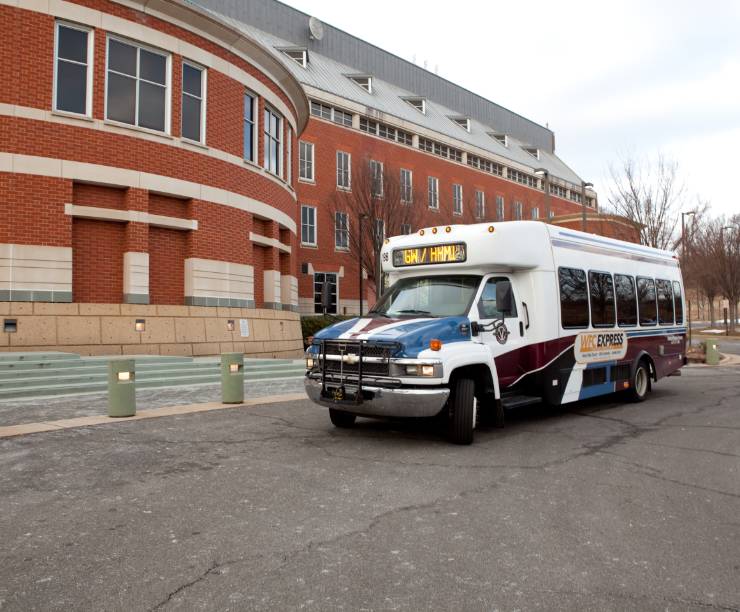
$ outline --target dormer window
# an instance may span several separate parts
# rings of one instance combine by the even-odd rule
[[[369,75],[347,75],[349,79],[369,93],[373,93],[373,77]]]
[[[508,148],[509,144],[508,141],[508,137],[506,134],[500,133],[489,132],[488,135],[505,147]]]
[[[406,102],[422,114],[426,114],[426,99],[419,97],[409,97],[407,98],[403,98]]]
[[[293,47],[288,48],[282,48],[279,50],[288,57],[300,65],[301,67],[306,68],[308,63],[308,50],[305,48]]]
[[[452,121],[460,127],[464,129],[468,132],[472,131],[471,130],[470,118],[466,117],[455,116],[453,117],[449,117]]]
[[[540,152],[538,148],[533,147],[523,146],[522,148],[524,151],[538,160],[540,159]]]

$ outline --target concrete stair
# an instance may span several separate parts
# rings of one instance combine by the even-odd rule
[[[47,352],[43,353],[0,353],[0,401],[13,399],[100,392],[107,391],[107,372],[109,357],[81,357],[73,353]],[[218,358],[203,358],[152,356],[130,356],[135,360],[136,380],[137,389],[181,386],[203,384],[218,384],[220,380],[220,363]],[[253,382],[302,377],[305,371],[303,360],[275,359],[244,359],[245,383]]]

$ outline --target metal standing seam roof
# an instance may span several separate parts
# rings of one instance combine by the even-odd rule
[[[204,6],[198,2],[199,7],[263,44],[286,66],[301,83],[382,112],[433,131],[533,169],[545,167],[553,178],[558,178],[580,186],[581,178],[553,153],[540,149],[538,160],[522,148],[533,146],[508,135],[508,148],[503,145],[488,134],[501,131],[470,118],[470,133],[452,121],[449,117],[464,117],[463,113],[445,107],[427,98],[425,115],[412,107],[404,98],[421,97],[418,93],[406,90],[373,76],[371,94],[346,76],[366,73],[309,50],[309,61],[305,68],[282,52],[281,48],[306,48],[302,45],[283,39]]]

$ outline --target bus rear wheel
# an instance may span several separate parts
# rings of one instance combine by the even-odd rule
[[[476,417],[475,394],[475,382],[471,379],[461,378],[456,381],[453,389],[449,407],[450,411],[449,429],[448,432],[450,441],[455,444],[468,445],[472,443]]]
[[[357,416],[354,414],[331,408],[329,409],[330,420],[335,427],[342,428],[348,428],[353,426]]]
[[[645,400],[650,389],[650,369],[647,361],[643,359],[638,364],[633,375],[630,388],[628,395],[633,402],[641,402]]]

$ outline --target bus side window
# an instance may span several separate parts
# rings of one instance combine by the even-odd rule
[[[617,315],[618,325],[622,327],[637,326],[638,319],[637,308],[637,302],[634,278],[627,275],[615,274],[615,280],[617,304]]]
[[[614,288],[611,274],[607,273],[589,271],[589,285],[591,316],[592,327],[614,327],[615,321]]]
[[[673,325],[674,319],[672,292],[671,282],[667,280],[656,280],[657,295],[658,301],[658,320],[661,325]]]
[[[496,284],[500,281],[508,281],[508,278],[498,277],[488,279],[483,289],[478,305],[478,311],[480,319],[496,319],[501,318],[501,314],[497,307],[496,300]],[[512,300],[513,311],[507,316],[512,317],[517,317],[515,300]]]
[[[639,321],[641,326],[654,326],[657,322],[657,303],[656,298],[655,283],[653,278],[637,277],[637,288],[639,311]]]
[[[589,326],[589,313],[588,290],[585,272],[583,270],[560,267],[558,271],[560,292],[561,322],[563,328],[584,328]]]
[[[675,320],[676,324],[683,324],[683,304],[681,290],[681,284],[677,281],[673,281],[673,290],[675,310]]]

